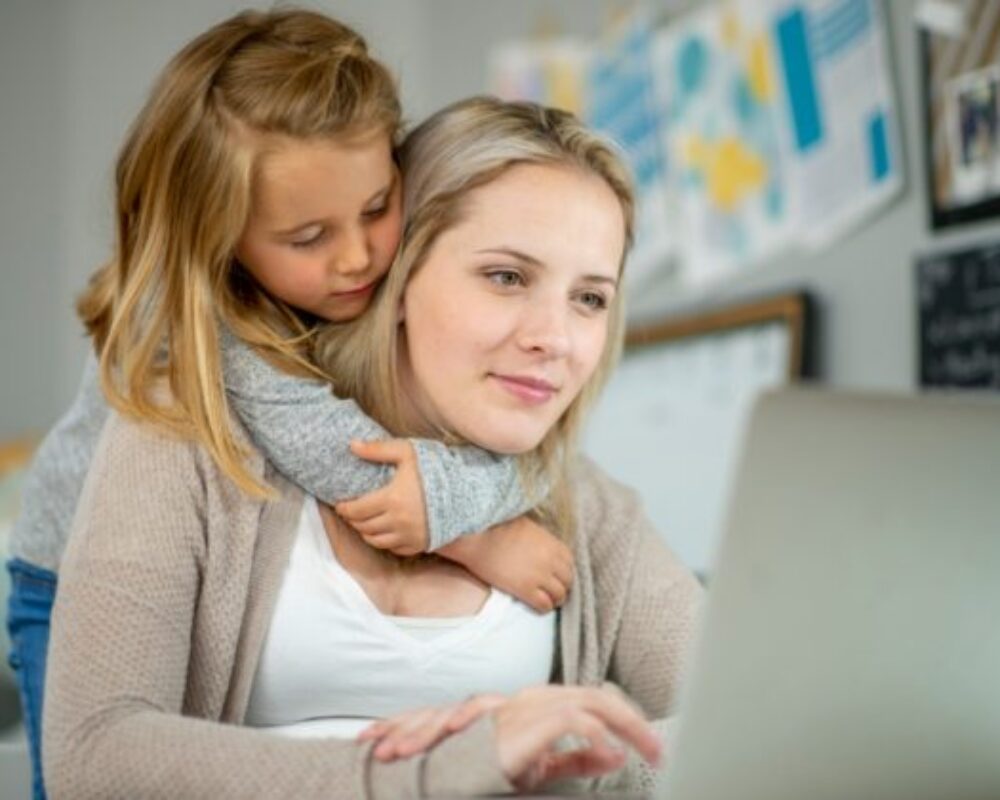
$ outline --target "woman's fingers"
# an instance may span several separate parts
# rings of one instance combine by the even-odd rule
[[[496,709],[509,700],[506,696],[498,694],[486,694],[473,697],[461,704],[451,715],[447,724],[449,732],[454,733],[462,730],[482,716]]]
[[[600,718],[610,731],[621,740],[635,748],[646,761],[653,765],[658,764],[662,748],[662,744],[654,731],[636,708],[621,691],[605,688],[588,692],[584,700],[586,709]]]
[[[568,752],[548,754],[534,769],[530,770],[526,780],[532,781],[527,785],[518,785],[521,790],[533,789],[542,784],[566,778],[593,777],[603,775],[623,767],[627,759],[627,754],[623,749],[596,748],[586,748]]]
[[[591,762],[596,764],[614,761],[619,748],[612,744],[616,738],[635,749],[648,761],[655,764],[659,760],[660,744],[655,734],[638,711],[621,693],[594,688],[549,686],[522,691],[496,711],[498,757],[509,779],[516,780],[544,754],[550,751],[558,740],[567,735],[582,737],[593,752]],[[571,761],[563,768],[570,769]]]
[[[410,715],[383,737],[375,749],[374,754],[376,758],[385,761],[408,757],[427,750],[451,734],[448,724],[454,710],[453,705],[444,707],[427,709],[420,713]]]

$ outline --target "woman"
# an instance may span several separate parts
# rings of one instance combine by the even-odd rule
[[[621,323],[618,283],[631,229],[631,196],[618,159],[569,115],[528,106],[474,99],[443,110],[412,134],[403,150],[405,243],[364,331],[332,332],[317,357],[337,375],[338,385],[395,434],[420,431],[519,456],[528,491],[547,490],[540,516],[549,528],[572,539],[578,576],[559,623],[556,653],[551,617],[529,617],[456,566],[432,557],[406,568],[360,545],[358,534],[283,479],[255,450],[246,468],[279,490],[275,501],[253,500],[223,478],[205,450],[116,418],[107,426],[79,509],[55,616],[46,711],[45,768],[52,796],[273,794],[367,796],[493,793],[558,775],[621,765],[602,740],[612,732],[652,759],[657,747],[633,710],[612,692],[560,687],[528,688],[546,674],[583,687],[614,680],[651,717],[667,714],[692,626],[698,590],[644,521],[633,497],[572,455],[572,434],[618,351]],[[379,717],[407,710],[414,685],[423,702],[456,703],[470,692],[501,688],[514,696],[491,714],[417,758],[386,764],[373,759],[371,744],[329,737],[351,717]],[[437,675],[451,658],[457,679],[443,686],[422,684],[421,660],[442,638],[452,645],[432,653]],[[581,759],[551,757],[554,742],[567,732],[585,736],[592,745]],[[469,654],[502,652],[506,642],[528,668],[512,679],[501,664]],[[302,607],[331,611],[330,626],[296,630]],[[399,628],[416,616],[441,629],[424,642]],[[382,690],[397,687],[395,706],[380,706],[367,681],[380,678]],[[385,635],[357,647],[350,644],[370,623]],[[248,723],[285,727],[288,737],[248,728]],[[417,642],[405,660],[399,653],[404,635]],[[296,694],[304,685],[317,702],[312,710]],[[309,577],[309,552],[324,568]],[[365,348],[349,347],[354,335],[364,336]]]

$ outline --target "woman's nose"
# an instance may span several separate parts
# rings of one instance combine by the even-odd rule
[[[553,358],[567,356],[571,347],[570,322],[565,304],[543,300],[530,303],[525,309],[521,320],[519,341],[523,348],[537,352]]]
[[[351,275],[363,272],[367,269],[370,261],[367,235],[364,230],[359,227],[352,230],[344,230],[341,237],[340,246],[333,255],[332,267],[335,272],[342,275]]]

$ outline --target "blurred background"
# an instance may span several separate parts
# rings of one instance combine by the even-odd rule
[[[692,568],[707,574],[746,417],[761,389],[791,381],[811,380],[829,387],[912,391],[945,387],[983,391],[1000,389],[1000,124],[998,5],[987,0],[755,0],[623,3],[594,0],[333,0],[298,3],[336,16],[359,30],[398,77],[407,119],[414,122],[450,101],[486,90],[569,106],[620,142],[635,170],[641,198],[640,242],[627,270],[632,345],[587,433],[586,448],[612,472],[641,491],[656,525]],[[73,398],[87,346],[73,311],[74,298],[111,249],[111,175],[117,150],[159,69],[191,36],[250,4],[231,0],[1,0],[0,22],[0,455],[0,535],[16,510],[16,488],[30,442],[50,427]]]

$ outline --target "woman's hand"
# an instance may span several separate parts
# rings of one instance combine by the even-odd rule
[[[497,708],[507,701],[507,697],[497,694],[478,695],[460,703],[445,706],[421,708],[373,723],[358,735],[358,741],[376,741],[373,756],[380,761],[391,761],[412,756],[429,749],[445,738],[464,729],[485,714]]]
[[[571,550],[540,524],[525,515],[508,522],[495,526],[481,533],[464,536],[448,545],[439,549],[437,553],[462,565],[482,581],[513,596],[541,613],[552,611],[564,603],[574,577],[574,564]]]
[[[494,710],[498,755],[501,766],[510,781],[521,791],[531,790],[547,782],[562,778],[600,775],[622,767],[628,755],[622,744],[633,747],[646,761],[655,766],[660,760],[661,742],[636,707],[621,692],[608,688],[574,687],[548,685],[521,691]],[[557,748],[559,741],[568,735],[585,742],[582,747],[566,751]]]
[[[622,768],[628,755],[623,745],[632,747],[652,765],[660,760],[661,743],[638,710],[624,694],[611,688],[572,687],[549,685],[523,690],[509,698],[501,695],[481,695],[458,704],[420,709],[374,723],[358,736],[359,741],[376,741],[374,756],[383,762],[410,757],[433,747],[442,740],[462,730],[485,714],[492,713],[495,719],[497,748],[501,766],[510,781],[520,790],[529,790],[560,778],[597,776]],[[559,747],[560,740],[568,736],[574,737],[584,745],[568,751]]]

